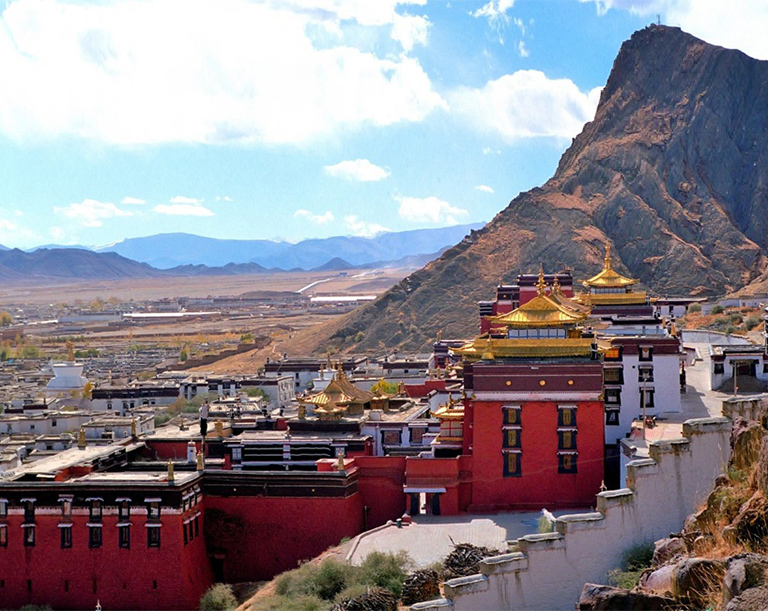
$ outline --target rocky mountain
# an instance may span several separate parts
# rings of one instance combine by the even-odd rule
[[[434,253],[461,240],[470,230],[482,227],[481,223],[441,228],[412,230],[401,232],[386,232],[370,238],[346,236],[306,240],[297,243],[281,242],[266,240],[230,240],[210,238],[182,233],[162,234],[138,238],[126,239],[111,245],[96,248],[96,252],[114,252],[137,261],[148,263],[154,267],[166,269],[182,265],[224,266],[229,263],[256,263],[267,268],[278,268],[286,270],[297,268],[308,270],[324,265],[334,258],[339,258],[354,266],[397,260],[407,257]]]
[[[757,61],[740,52],[710,45],[673,27],[651,26],[635,33],[621,48],[601,96],[594,120],[586,125],[562,157],[554,176],[542,187],[520,194],[484,228],[470,233],[464,240],[369,304],[357,310],[313,339],[320,351],[329,345],[356,350],[400,346],[410,350],[427,346],[440,329],[449,337],[470,336],[477,332],[477,300],[492,298],[493,288],[500,279],[511,280],[521,271],[535,272],[541,262],[548,271],[570,267],[578,281],[600,270],[606,241],[611,243],[616,267],[659,294],[715,295],[731,292],[749,284],[767,270],[768,243],[768,62]],[[359,331],[365,335],[363,341],[352,343]]]

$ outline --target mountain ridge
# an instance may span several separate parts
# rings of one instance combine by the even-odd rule
[[[654,25],[639,31],[622,45],[601,96],[594,120],[587,123],[562,156],[555,174],[543,185],[517,196],[494,219],[372,302],[331,325],[312,338],[314,349],[322,351],[331,346],[344,350],[425,349],[440,330],[448,337],[472,337],[478,330],[477,300],[492,298],[497,281],[512,281],[519,272],[535,272],[541,263],[549,271],[571,268],[578,283],[601,269],[605,243],[611,243],[615,267],[657,293],[715,295],[733,292],[760,278],[768,278],[768,182],[768,141],[761,136],[768,127],[768,62],[757,61],[739,52],[710,45],[676,28]]]

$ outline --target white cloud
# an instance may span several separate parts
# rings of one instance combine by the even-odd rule
[[[392,29],[392,38],[400,42],[405,52],[410,52],[416,44],[426,45],[428,36],[429,28],[431,24],[426,17],[409,15],[402,15],[396,14]]]
[[[322,214],[317,214],[305,209],[299,209],[293,214],[294,218],[302,218],[306,219],[312,223],[320,225],[324,225],[334,221],[334,215],[330,210]]]
[[[224,195],[226,196],[216,196],[215,199],[216,202],[222,201],[227,202],[232,202],[234,201],[231,197]]]
[[[52,240],[57,241],[61,241],[66,235],[63,229],[57,226],[52,226],[49,231],[50,236]]]
[[[490,147],[483,147],[482,151],[483,155],[500,154],[501,154],[501,150],[497,149],[494,149]]]
[[[479,185],[474,187],[476,190],[492,194],[496,192],[494,190],[492,187],[485,185]]]
[[[119,0],[107,3],[75,3],[64,0],[16,0],[0,11],[0,80],[4,85],[0,103],[0,132],[22,141],[72,136],[117,145],[170,143],[275,143],[302,144],[345,131],[417,121],[445,104],[417,59],[406,55],[412,45],[426,42],[428,23],[424,18],[397,14],[398,1],[289,0],[259,3],[246,0],[220,0],[214,5],[204,0]],[[403,45],[404,54],[381,56],[342,40],[336,46],[314,45],[308,27],[342,20],[355,20],[362,28],[388,26],[388,33]],[[366,40],[379,35],[372,29]]]
[[[529,52],[523,40],[519,40],[517,45],[518,53],[520,57],[525,58],[529,57]]]
[[[192,198],[184,196],[175,196],[170,198],[169,202],[173,204],[186,204],[197,205],[202,204],[203,199]]]
[[[484,17],[490,21],[507,18],[506,12],[514,6],[514,0],[489,0],[489,2],[470,14],[475,18]]]
[[[570,79],[548,79],[544,73],[534,70],[522,70],[487,83],[482,89],[460,88],[453,91],[449,97],[451,111],[469,122],[481,131],[500,134],[507,141],[530,137],[553,137],[570,138],[578,134],[585,122],[593,118],[599,96],[599,88],[583,94]]]
[[[371,237],[389,231],[389,229],[376,223],[369,223],[361,220],[357,215],[352,214],[344,217],[345,223],[352,235],[360,237]]]
[[[467,210],[452,206],[447,202],[434,196],[423,198],[398,196],[395,199],[400,202],[399,215],[403,218],[410,221],[420,223],[429,223],[445,225],[455,225],[460,223],[462,218],[466,217],[468,214]]]
[[[114,218],[132,216],[132,213],[121,209],[112,203],[99,201],[91,199],[86,199],[79,203],[73,203],[64,207],[54,207],[54,212],[75,220],[84,226],[94,228],[103,226],[103,220]]]
[[[16,231],[18,228],[17,224],[12,221],[5,219],[0,218],[0,230],[5,231]]]
[[[154,207],[153,210],[160,214],[178,216],[194,216],[203,217],[214,216],[214,213],[209,209],[205,207],[199,202],[190,198],[176,197],[170,200],[171,204],[161,204]],[[175,200],[188,200],[186,201],[173,201]]]
[[[665,25],[676,26],[710,43],[730,48],[736,48],[757,59],[768,60],[768,38],[765,34],[768,29],[768,3],[760,0],[579,0],[583,2],[595,2],[599,14],[604,14],[611,9],[625,10],[640,15],[653,15],[660,14]]]
[[[124,197],[121,203],[125,205],[141,205],[146,203],[146,201],[142,199],[141,199],[128,196]]]
[[[387,169],[378,166],[365,159],[357,159],[343,161],[333,165],[327,166],[324,169],[326,173],[334,177],[363,182],[370,182],[383,180],[390,176],[391,172]]]

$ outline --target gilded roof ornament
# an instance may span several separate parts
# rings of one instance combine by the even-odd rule
[[[546,282],[545,284],[544,278],[543,263],[540,263],[540,267],[538,281],[536,285],[538,291],[538,295],[543,295],[545,291],[546,287]]]

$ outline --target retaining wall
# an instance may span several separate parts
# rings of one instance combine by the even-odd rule
[[[732,422],[727,417],[687,420],[683,426],[683,438],[670,441],[654,442],[649,445],[649,458],[630,462],[627,466],[627,488],[599,493],[596,512],[562,516],[556,520],[554,533],[529,535],[517,540],[510,553],[486,559],[481,564],[481,574],[447,581],[444,585],[445,599],[412,605],[411,610],[472,611],[572,610],[586,582],[605,583],[608,571],[619,566],[625,549],[640,543],[654,541],[682,528],[685,519],[710,492],[715,478],[725,470],[730,453],[729,440]]]

